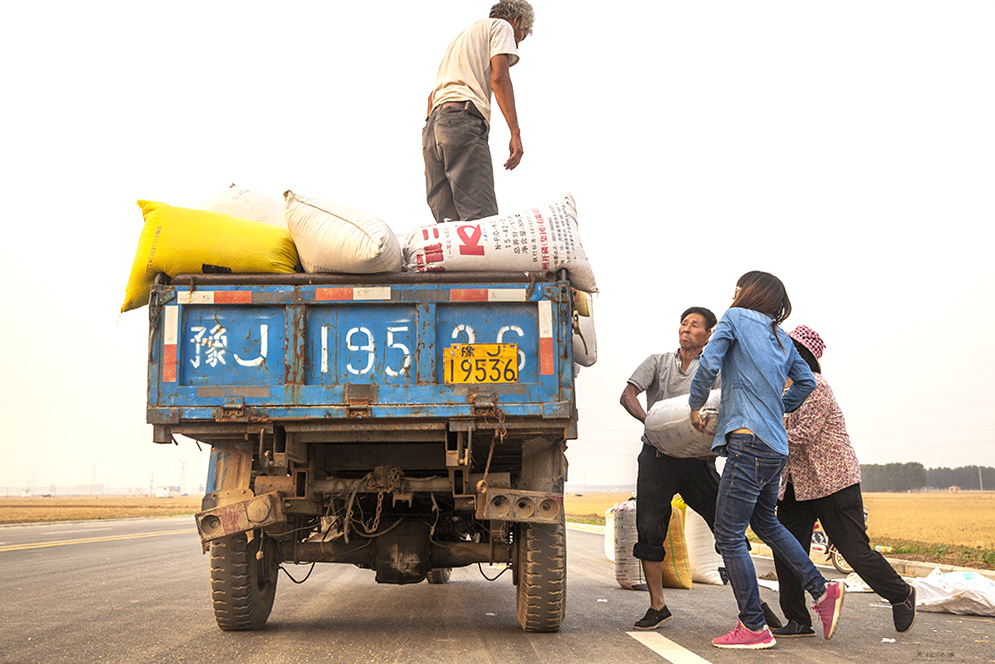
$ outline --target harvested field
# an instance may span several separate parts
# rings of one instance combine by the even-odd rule
[[[168,498],[150,498],[142,496],[78,496],[74,497],[60,497],[6,498],[0,499],[0,523],[5,524],[56,521],[151,517],[192,514],[200,510],[202,496],[191,496]]]
[[[894,549],[890,556],[914,560],[990,569],[995,569],[995,492],[926,492],[922,493],[864,493],[864,501],[869,511],[868,534],[872,545],[886,545]],[[564,496],[565,509],[568,519],[589,523],[604,523],[604,511],[627,499],[630,493],[572,493]]]

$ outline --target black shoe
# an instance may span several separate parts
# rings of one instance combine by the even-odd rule
[[[662,609],[658,611],[650,607],[642,618],[633,625],[636,630],[652,630],[673,617],[666,604]]]
[[[893,613],[893,619],[896,630],[901,633],[909,631],[915,623],[916,615],[916,592],[914,587],[910,587],[910,592],[908,597],[903,602],[892,605]]]
[[[772,633],[777,637],[791,638],[796,637],[815,637],[815,632],[810,625],[803,625],[793,620],[789,620],[787,624],[780,628],[773,630]]]
[[[782,627],[783,624],[779,618],[766,602],[761,601],[761,607],[768,627],[772,630]]]

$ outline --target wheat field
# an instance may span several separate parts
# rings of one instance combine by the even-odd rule
[[[864,502],[868,510],[868,533],[871,539],[909,540],[923,543],[995,549],[995,492],[973,492],[952,493],[942,492],[904,493],[864,493]],[[565,510],[568,517],[603,518],[606,510],[630,497],[630,493],[571,493],[564,496]]]

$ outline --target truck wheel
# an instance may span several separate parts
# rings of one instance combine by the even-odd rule
[[[566,590],[566,555],[565,526],[562,522],[554,525],[546,525],[519,523],[516,530],[517,540],[516,549],[517,613],[520,624],[526,632],[554,632],[559,630],[565,612]]]
[[[452,568],[434,568],[429,571],[426,578],[430,584],[444,584],[449,582],[452,574]]]
[[[278,577],[279,566],[274,545],[262,545],[263,556],[259,556],[261,543],[274,541],[264,537],[256,530],[250,542],[244,532],[214,540],[210,546],[210,569],[213,607],[217,625],[224,631],[258,630],[264,626],[272,609]]]

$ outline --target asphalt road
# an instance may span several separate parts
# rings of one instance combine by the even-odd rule
[[[191,518],[111,521],[0,528],[0,663],[112,662],[275,663],[337,662],[410,663],[566,662],[699,664],[706,662],[778,661],[795,663],[874,662],[930,663],[995,662],[995,619],[920,612],[915,628],[904,636],[894,633],[889,607],[874,594],[848,594],[841,626],[833,639],[782,639],[774,649],[750,652],[717,650],[709,642],[735,625],[735,606],[729,587],[698,585],[687,591],[667,590],[667,601],[676,617],[654,632],[631,633],[631,626],[649,604],[645,592],[622,590],[614,581],[614,565],[604,557],[602,535],[570,530],[568,537],[568,610],[559,634],[525,634],[518,626],[510,572],[489,582],[475,566],[456,570],[449,585],[377,586],[371,571],[342,565],[318,565],[306,583],[297,586],[282,574],[268,627],[256,633],[224,633],[216,628],[211,610],[206,556],[202,556]],[[776,608],[776,592],[762,588],[765,599]],[[305,577],[308,567],[290,567],[295,578]],[[757,571],[765,573],[771,564],[760,558]]]

